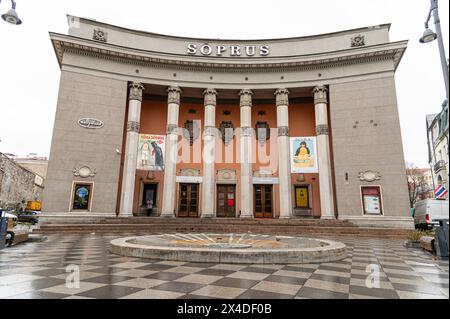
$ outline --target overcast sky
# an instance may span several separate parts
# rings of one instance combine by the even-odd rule
[[[169,0],[159,1],[129,0],[125,1],[89,0],[16,0],[18,13],[23,22],[22,26],[11,26],[0,20],[0,151],[24,156],[31,152],[44,156],[49,156],[59,82],[60,70],[48,35],[49,31],[67,34],[68,28],[66,14],[71,14],[125,27],[170,35],[215,38],[239,38],[246,39],[306,36],[386,23],[392,23],[390,34],[391,41],[410,40],[407,51],[396,73],[396,83],[405,159],[427,168],[427,152],[425,114],[438,112],[445,97],[445,91],[437,42],[425,45],[418,42],[424,30],[424,24],[430,5],[429,0],[319,0],[311,1],[275,0],[224,0],[220,1],[204,0]],[[448,12],[449,1],[440,0],[440,16],[447,56],[448,52],[449,22]],[[10,0],[1,0],[0,10],[2,14],[10,8]],[[434,30],[434,24],[432,19],[430,25]]]

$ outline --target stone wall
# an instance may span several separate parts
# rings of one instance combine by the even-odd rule
[[[122,150],[125,111],[127,103],[127,82],[72,72],[62,71],[61,76],[60,87],[47,175],[43,207],[44,213],[66,213],[70,211],[73,182],[88,182],[93,183],[93,192],[91,212],[115,214],[117,199],[121,156],[117,154],[116,149]],[[83,118],[94,118],[104,122],[104,127],[95,130],[83,128],[78,124],[78,120]],[[92,176],[84,177],[74,175],[74,170],[81,167],[86,167],[95,172]]]
[[[413,225],[409,217],[408,191],[396,96],[394,77],[386,77],[378,79],[330,85],[330,107],[335,173],[335,180],[339,218],[363,222],[373,225],[380,223],[387,225],[387,221],[391,220],[390,224],[397,227],[403,224],[409,227]],[[360,186],[376,186],[381,186],[382,198],[383,216],[368,216],[363,214]],[[379,179],[373,182],[361,181],[358,174],[366,171],[371,171],[379,173]]]
[[[35,184],[35,178],[36,174],[19,165],[4,155],[0,153],[0,207],[4,209],[12,209],[19,210],[25,207],[27,201],[36,200],[41,200],[41,196],[44,188]],[[21,203],[25,200],[25,204]]]

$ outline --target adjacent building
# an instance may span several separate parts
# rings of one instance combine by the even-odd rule
[[[442,105],[441,111],[437,114],[427,115],[427,135],[428,145],[429,163],[432,170],[433,179],[435,188],[442,185],[449,191],[449,185],[448,181],[449,173],[449,128],[448,105],[447,99]],[[448,193],[445,198],[448,199]]]
[[[44,187],[44,179],[42,175],[37,174],[29,169],[24,167],[17,163],[14,159],[0,152],[0,208],[7,210],[13,210],[20,211],[24,209],[28,201],[41,201]]]
[[[69,34],[49,33],[62,72],[45,191],[43,223],[83,221],[87,222],[108,216],[155,216],[162,218],[199,218],[313,218],[350,220],[358,224],[412,228],[413,223],[409,215],[408,190],[396,98],[395,72],[406,49],[407,41],[390,41],[388,24],[307,37],[253,40],[224,40],[178,37],[133,30],[69,15]]]

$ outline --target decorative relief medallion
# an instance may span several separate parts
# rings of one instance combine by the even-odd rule
[[[317,136],[322,135],[327,135],[329,134],[329,130],[328,125],[324,124],[322,125],[317,125],[316,128],[316,134]]]
[[[274,94],[276,97],[276,106],[284,106],[284,105],[288,106],[289,104],[289,98],[288,98],[290,91],[284,88],[280,89],[277,89]]]
[[[168,104],[174,103],[175,104],[180,104],[180,96],[182,92],[180,88],[178,87],[170,87],[167,89],[168,95]]]
[[[298,174],[296,179],[298,183],[299,182],[304,182],[305,180],[305,175],[303,174]]]
[[[187,120],[184,125],[183,135],[185,139],[189,140],[190,145],[192,146],[194,141],[197,140],[200,135],[200,121],[198,120]]]
[[[264,169],[254,170],[253,175],[255,177],[271,177],[273,176],[273,172],[272,170]]]
[[[222,138],[223,141],[226,146],[233,140],[234,136],[234,126],[232,122],[230,121],[222,121],[222,122],[220,125],[220,130]]]
[[[178,125],[174,124],[169,124],[167,127],[167,134],[178,134]]]
[[[327,100],[327,93],[328,91],[326,87],[324,86],[317,86],[313,89],[312,93],[314,94],[314,104],[325,103],[325,105],[328,101]]]
[[[187,168],[189,169],[181,169],[180,172],[180,176],[201,176],[200,171],[200,170],[193,169]]]
[[[143,84],[138,82],[132,82],[129,86],[130,91],[129,92],[129,100],[135,100],[142,101],[143,92],[144,88]]]
[[[236,171],[234,170],[224,169],[222,170],[218,170],[217,175],[217,180],[226,181],[235,181],[236,179]]]
[[[240,97],[240,107],[251,107],[252,105],[252,101],[253,91],[249,89],[244,89],[239,92]]]
[[[135,121],[129,121],[127,124],[127,131],[130,132],[134,132],[139,133],[140,127],[140,123]]]
[[[258,121],[256,124],[255,130],[256,134],[256,138],[260,144],[260,145],[264,145],[265,141],[270,139],[270,128],[267,122],[262,122]]]
[[[218,94],[216,90],[212,88],[207,88],[209,89],[205,89],[203,93],[204,97],[204,106],[210,105],[215,106],[216,106],[217,94]]]
[[[351,38],[351,47],[356,47],[365,46],[365,36],[359,35],[356,36]]]
[[[146,178],[148,180],[154,180],[156,179],[156,175],[155,175],[154,171],[148,171]]]
[[[91,169],[90,167],[86,166],[82,166],[80,167],[75,167],[73,170],[73,175],[77,177],[86,178],[91,177],[95,177],[96,173],[96,169]]]
[[[79,119],[78,122],[79,126],[89,129],[99,129],[103,127],[104,125],[104,123],[100,120],[92,118],[81,118],[83,119]]]
[[[375,171],[367,170],[368,171],[360,172],[359,175],[359,179],[362,181],[371,182],[376,181],[381,179],[381,175],[380,173]]]
[[[289,127],[285,126],[281,126],[283,127],[278,127],[278,136],[289,136]]]
[[[102,42],[107,42],[107,33],[105,31],[98,29],[94,29],[93,36],[93,40],[101,41]]]

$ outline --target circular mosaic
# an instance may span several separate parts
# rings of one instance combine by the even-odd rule
[[[285,236],[278,236],[258,234],[222,234],[200,233],[182,234],[178,233],[120,238],[111,241],[110,250],[113,253],[126,256],[156,259],[181,261],[235,263],[313,263],[334,261],[346,258],[347,252],[345,244],[330,240]]]

